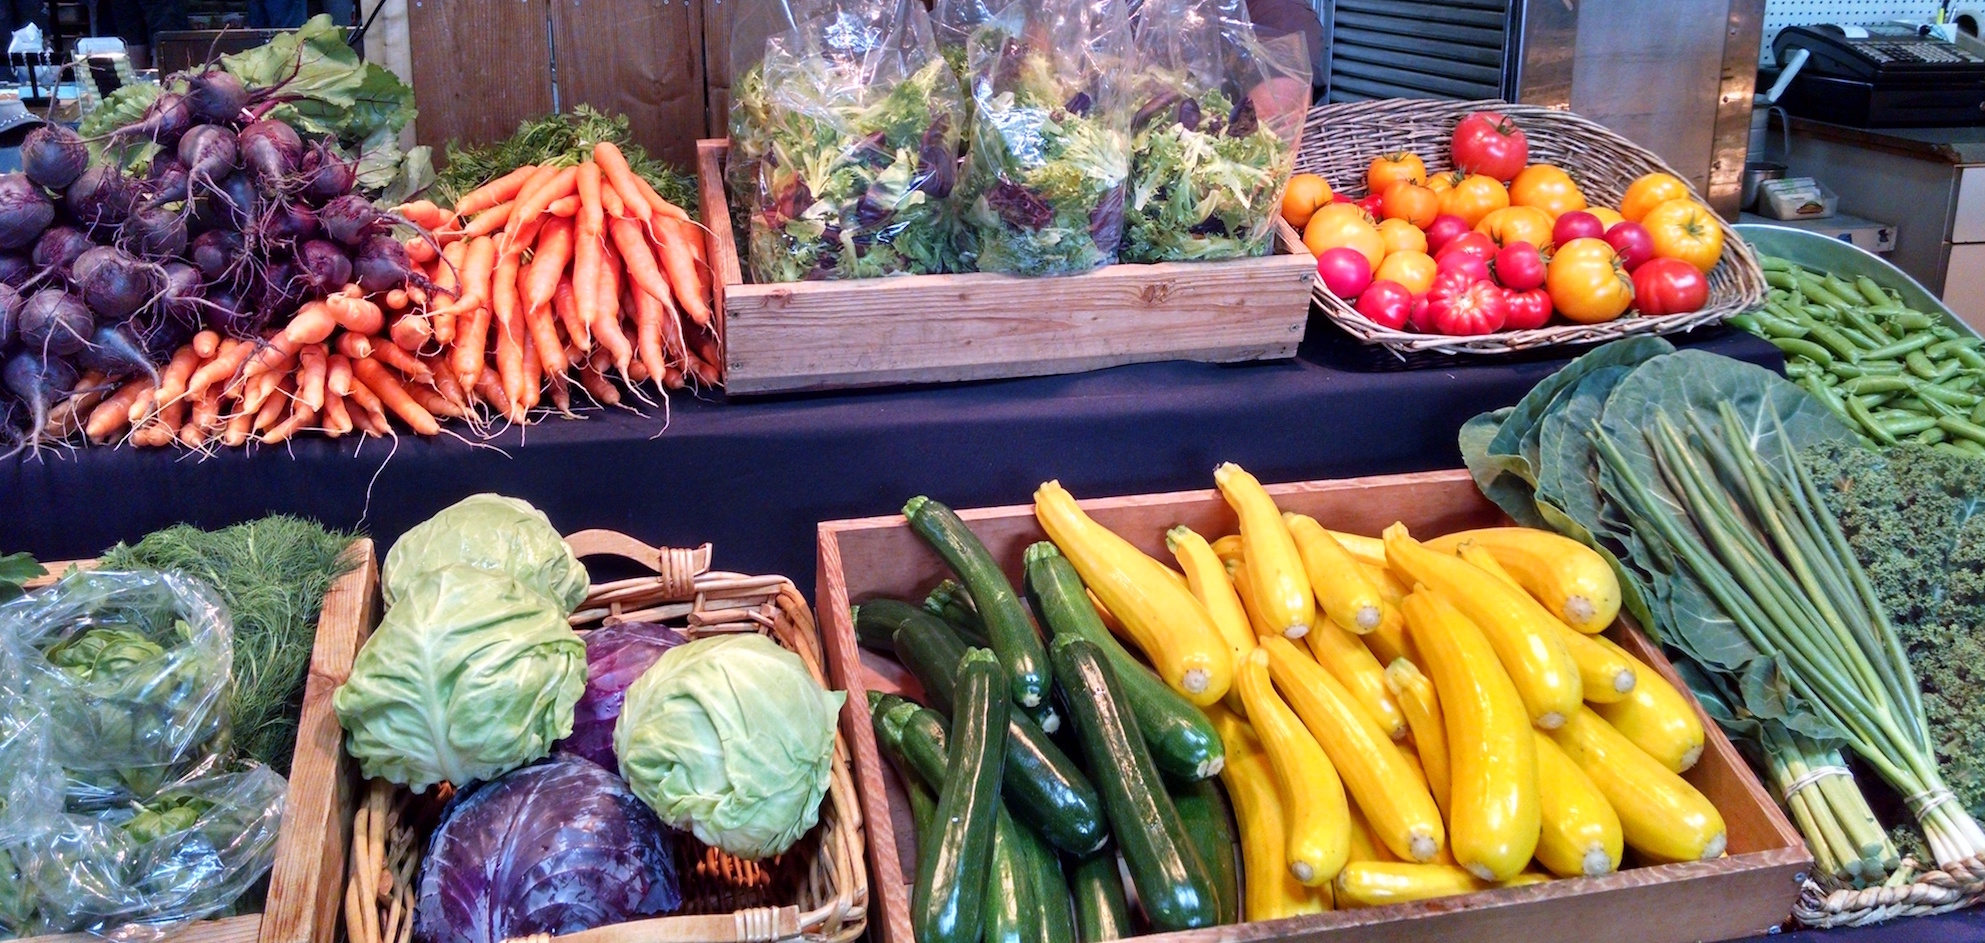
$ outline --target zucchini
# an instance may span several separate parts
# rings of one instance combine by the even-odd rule
[[[919,862],[913,891],[911,916],[918,943],[977,943],[984,929],[984,897],[1000,799],[1000,787],[1009,704],[1007,677],[992,653],[976,648],[968,652],[958,668],[948,762],[941,787],[932,832],[919,843]]]
[[[1028,846],[1039,844],[1039,840],[1027,835],[1024,826],[1018,825],[1003,804],[997,813],[990,871],[985,875],[987,907],[983,943],[1038,943],[1032,935],[1036,930],[1040,908],[1034,899],[1035,885]]]
[[[1062,634],[1052,643],[1052,659],[1090,769],[1110,772],[1099,780],[1104,805],[1146,917],[1160,932],[1214,926],[1220,917],[1211,874],[1194,849],[1185,824],[1166,791],[1138,729],[1136,716],[1122,706],[1118,687],[1103,650],[1088,639]]]
[[[1180,780],[1195,780],[1217,775],[1224,761],[1224,749],[1214,727],[1204,714],[1122,646],[1101,622],[1072,564],[1060,553],[1034,553],[1032,547],[1026,555],[1025,580],[1027,594],[1052,638],[1068,635],[1089,640],[1101,649],[1113,672],[1120,693],[1136,720],[1151,756],[1161,771]]]
[[[1172,786],[1171,797],[1197,853],[1212,876],[1220,923],[1224,925],[1238,923],[1240,918],[1239,881],[1235,856],[1236,839],[1231,811],[1223,790],[1211,779]]]
[[[1012,711],[1008,718],[1002,790],[1015,817],[1032,827],[1057,848],[1076,854],[1090,853],[1107,838],[1107,822],[1096,790],[1075,762],[1023,713]],[[892,646],[899,660],[917,677],[932,705],[940,713],[950,713],[954,703],[954,674],[967,649],[933,616],[919,608],[891,600],[877,600],[863,606],[857,618],[873,632],[878,622],[894,630]]]
[[[923,608],[941,618],[968,645],[975,647],[990,647],[983,621],[975,609],[965,588],[955,580],[946,578],[934,587],[923,601]]]
[[[1070,891],[1056,851],[1040,836],[1023,825],[1015,825],[1021,851],[1020,857],[1030,884],[1031,911],[1028,916],[1027,933],[1029,943],[1075,943],[1075,923]]]
[[[900,706],[910,703],[899,697],[870,691],[869,698],[872,719],[879,750],[895,769],[910,804],[913,822],[919,837],[927,833],[935,810],[935,800],[923,778],[913,771],[903,751],[903,731],[900,716]],[[899,712],[894,718],[890,713],[893,709]]]
[[[1080,943],[1095,943],[1126,938],[1136,934],[1131,925],[1116,850],[1111,844],[1099,852],[1075,861],[1068,875],[1072,893]]]
[[[860,647],[884,654],[894,655],[892,631],[874,620],[863,620],[861,611],[876,603],[890,603],[896,600],[880,599],[850,607],[850,619],[855,631],[857,642]]]
[[[1044,702],[1053,681],[1043,644],[1015,590],[985,547],[949,507],[920,494],[906,503],[903,511],[913,530],[928,542],[960,578],[985,626],[986,635],[1008,677],[1012,700],[1023,707],[1034,707]]]

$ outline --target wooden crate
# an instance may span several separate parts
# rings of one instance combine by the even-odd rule
[[[1685,776],[1720,809],[1728,828],[1728,856],[1714,861],[1637,867],[1599,878],[1581,878],[1390,907],[1344,911],[1165,935],[1167,939],[1230,943],[1269,939],[1371,943],[1422,943],[1426,940],[1465,940],[1471,943],[1588,943],[1604,929],[1640,943],[1722,940],[1766,932],[1786,920],[1811,859],[1800,837],[1721,731],[1704,717],[1708,737],[1702,760]],[[822,523],[819,527],[817,602],[835,685],[849,691],[850,704],[865,715],[868,690],[894,691],[913,684],[894,663],[857,648],[848,606],[874,596],[916,598],[949,571],[899,516]],[[1313,516],[1327,527],[1372,535],[1397,519],[1424,535],[1508,523],[1499,510],[1480,495],[1466,471],[1454,471],[1269,486],[1281,508]],[[869,827],[869,855],[879,913],[871,921],[878,943],[913,943],[907,908],[915,852],[908,808],[893,772],[879,759],[872,730],[864,718],[850,732],[856,751],[856,777]],[[1162,534],[1181,522],[1209,536],[1235,531],[1235,517],[1216,491],[1198,491],[1082,501],[1093,518],[1160,559],[1167,559]],[[1018,575],[1024,547],[1044,537],[1028,505],[959,512],[1010,575]],[[1610,635],[1685,691],[1666,659],[1636,630],[1617,624]]]
[[[770,284],[745,283],[723,180],[726,140],[704,140],[697,146],[703,220],[712,233],[712,262],[721,286],[727,393],[750,394],[1057,374],[1149,361],[1233,362],[1291,357],[1304,336],[1315,262],[1295,232],[1277,219],[1278,250],[1269,257],[1222,262],[1115,265],[1074,277],[1030,278],[984,273]]]
[[[263,912],[196,922],[171,934],[171,943],[333,943],[337,936],[357,779],[356,765],[344,754],[341,728],[332,706],[332,694],[348,678],[356,654],[379,619],[378,567],[372,540],[361,538],[351,548],[358,565],[334,584],[325,599],[313,648],[283,814]],[[21,943],[101,943],[100,937],[81,933],[28,938]],[[47,584],[71,566],[92,567],[94,560],[47,564],[51,576],[29,583],[30,588]]]

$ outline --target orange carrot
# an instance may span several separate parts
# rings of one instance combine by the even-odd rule
[[[378,305],[362,297],[355,298],[344,294],[336,294],[325,299],[323,303],[327,306],[331,318],[337,325],[355,333],[370,335],[378,333],[385,327],[384,314]]]
[[[639,224],[629,219],[614,219],[607,222],[607,227],[619,252],[628,275],[633,282],[643,290],[659,299],[672,295],[668,281],[662,274]]]
[[[323,411],[325,435],[335,439],[354,430],[354,423],[346,407],[344,397],[334,392],[327,396]]]
[[[425,229],[436,229],[445,225],[447,213],[429,200],[423,199],[396,206],[392,212]]]
[[[389,335],[395,345],[407,351],[419,351],[434,334],[433,326],[428,316],[417,314],[408,314],[397,319],[390,328]]]
[[[249,411],[256,411],[266,402],[268,398],[276,393],[280,385],[291,380],[287,362],[243,382],[244,389],[241,396],[243,408]]]
[[[525,380],[522,401],[522,409],[518,414],[519,419],[523,419],[523,412],[536,407],[542,394],[543,379],[542,362],[535,349],[535,335],[527,332],[523,337],[522,358]]]
[[[353,360],[361,359],[371,355],[372,349],[372,341],[369,336],[347,332],[338,336],[335,345],[335,351]]]
[[[554,201],[546,207],[545,213],[551,216],[569,218],[575,216],[579,208],[580,202],[579,197],[575,194],[571,194]]]
[[[424,384],[408,384],[404,388],[412,399],[431,414],[437,417],[459,418],[466,415],[465,411],[451,402],[438,391]]]
[[[293,384],[288,378],[284,378],[275,390],[262,401],[251,428],[256,432],[263,432],[273,427],[282,417],[284,413],[292,404],[294,390]]]
[[[439,424],[431,413],[412,398],[403,384],[393,376],[388,366],[373,358],[367,358],[353,363],[355,378],[376,396],[381,403],[404,421],[417,433],[423,435],[439,434]]]
[[[563,373],[568,367],[550,306],[571,255],[573,226],[569,220],[554,218],[543,227],[536,245],[532,265],[525,282],[522,304],[527,324],[534,335],[539,358],[545,371],[554,374]]]
[[[552,308],[558,322],[563,326],[575,352],[583,356],[592,350],[590,328],[585,318],[578,313],[575,291],[575,277],[569,277],[560,281],[553,295]],[[594,278],[593,273],[588,273],[587,278]]]
[[[671,315],[664,302],[646,291],[636,288],[633,300],[636,317],[638,351],[642,361],[651,375],[660,376],[667,372],[668,361],[662,349],[663,320]]]
[[[297,404],[289,416],[270,428],[262,437],[261,441],[265,444],[277,444],[287,440],[297,431],[303,428],[315,419],[316,411],[303,404]]]
[[[650,375],[643,361],[636,359],[631,364],[627,374],[628,382],[637,385],[646,382],[650,379]]]
[[[541,186],[519,197],[508,221],[505,226],[505,232],[513,234],[520,233],[526,225],[539,219],[552,202],[574,192],[576,187],[577,167],[560,168]]]
[[[427,365],[397,344],[382,343],[375,339],[370,359],[378,361],[392,367],[412,380],[423,382],[428,381],[432,375]]]
[[[662,197],[645,178],[634,175],[634,182],[641,195],[651,208],[655,216],[687,223],[692,222],[689,213]]]
[[[342,353],[331,353],[327,359],[326,389],[331,393],[340,396],[349,395],[352,376],[351,365],[351,358]]]
[[[223,342],[215,357],[196,369],[175,393],[174,381],[168,376],[163,379],[159,392],[173,394],[156,401],[161,405],[170,400],[177,400],[184,392],[196,394],[217,383],[225,383],[232,380],[237,372],[242,369],[257,348],[254,342],[229,339]]]
[[[514,201],[493,207],[479,215],[459,231],[463,239],[472,239],[494,234],[507,225],[516,205]]]
[[[325,384],[328,367],[326,351],[321,343],[304,347],[298,354],[299,364],[297,383],[300,403],[313,411],[321,409],[324,401]]]
[[[625,379],[633,357],[633,346],[623,330],[618,273],[622,270],[616,258],[604,258],[599,268],[599,282],[596,293],[598,303],[590,323],[591,330]]]
[[[427,239],[416,236],[406,240],[403,245],[406,250],[410,261],[417,265],[425,265],[434,261],[439,256],[433,244]]]
[[[626,206],[624,212],[628,212],[645,225],[650,221],[653,209],[642,194],[635,175],[620,149],[610,141],[602,141],[594,146],[593,159],[600,167],[605,181],[618,195]],[[620,216],[622,212],[616,212],[612,215]]]
[[[553,407],[560,415],[569,418],[576,418],[571,409],[569,377],[564,374],[548,374],[546,378],[549,397]]]
[[[522,367],[523,326],[518,315],[518,277],[522,250],[514,252],[506,248],[499,259],[497,271],[491,280],[492,303],[496,332],[496,364],[507,395],[515,402],[522,399],[524,379]]]
[[[211,330],[202,330],[195,335],[191,342],[191,347],[197,356],[203,359],[214,357],[219,347],[220,339],[218,334]]]
[[[179,348],[161,373],[161,379],[158,389],[150,401],[142,404],[146,407],[165,404],[184,395],[203,358],[197,351],[197,345],[187,345]],[[233,351],[228,345],[245,346],[242,342],[229,338],[217,348],[217,359]],[[141,417],[140,404],[134,403],[131,408],[133,412],[129,420],[134,422]],[[230,376],[241,360],[237,359],[225,368]]]
[[[602,200],[603,213],[606,218],[618,218],[624,216],[626,204],[623,198],[611,187],[603,187],[601,196]]]
[[[377,430],[371,434],[380,435],[392,434],[391,425],[385,413],[383,404],[377,394],[369,387],[355,378],[352,385],[352,393],[346,398],[368,417],[369,424]],[[354,361],[355,368],[358,361]]]
[[[389,290],[386,294],[385,307],[389,309],[397,311],[405,309],[408,305],[410,297],[405,289],[397,288]]]
[[[615,406],[621,402],[620,392],[604,375],[605,370],[611,367],[611,360],[604,347],[595,350],[582,368],[579,375],[582,386],[595,401],[604,406]]]
[[[469,242],[455,242],[444,248],[433,280],[438,290],[437,296],[429,299],[436,302],[440,301],[439,295],[444,295],[451,301],[458,300],[463,290],[462,281],[463,267],[466,263]]]
[[[711,312],[705,300],[702,281],[688,243],[693,236],[699,242],[702,234],[686,224],[670,219],[662,219],[657,226],[658,237],[655,242],[660,254],[660,261],[683,309],[697,324],[706,326],[710,324]]]
[[[457,216],[467,216],[514,199],[524,186],[540,172],[541,168],[533,165],[525,165],[464,195],[455,205],[454,212]]]
[[[430,381],[434,388],[450,403],[462,410],[451,414],[457,416],[466,415],[468,400],[456,377],[448,370],[435,368],[442,365],[438,361],[428,364],[430,371]]]
[[[129,425],[132,409],[142,402],[149,402],[154,386],[149,378],[141,377],[127,382],[110,396],[94,407],[87,418],[84,429],[86,435],[90,440],[101,443]]]

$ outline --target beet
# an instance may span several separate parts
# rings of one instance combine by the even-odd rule
[[[188,237],[185,214],[162,207],[148,206],[136,210],[121,228],[121,242],[133,253],[142,258],[160,261],[180,256],[186,250]]]
[[[298,249],[297,260],[303,271],[306,282],[316,292],[328,295],[341,289],[351,282],[353,275],[353,265],[344,248],[334,243],[320,239],[305,242]]]
[[[29,408],[29,426],[18,448],[39,448],[43,442],[48,413],[55,402],[73,391],[78,380],[76,370],[60,357],[44,355],[34,350],[24,350],[11,357],[0,370],[0,381]]]
[[[186,166],[190,178],[204,186],[212,186],[216,180],[230,175],[239,157],[235,136],[225,128],[210,124],[202,124],[193,128],[179,141],[176,153],[179,161]]]
[[[28,255],[20,253],[0,253],[0,284],[17,289],[35,274],[36,266]]]
[[[291,176],[300,165],[303,155],[303,145],[295,130],[283,122],[265,118],[249,124],[240,131],[237,137],[242,163],[250,172],[260,192],[272,196],[282,191]]]
[[[144,196],[141,207],[161,207],[187,200],[190,193],[191,179],[186,167],[175,159],[163,165],[154,165],[150,177],[140,186]]]
[[[257,316],[265,321],[272,318],[286,316],[305,300],[308,290],[302,269],[292,260],[281,260],[268,265],[263,272],[262,283],[255,291],[255,306]]]
[[[70,280],[78,286],[92,275],[100,265],[124,257],[123,253],[114,246],[100,246],[92,245],[74,259],[70,266]]]
[[[118,252],[114,256],[103,259],[77,278],[83,299],[93,313],[104,319],[121,322],[143,308],[159,292],[162,274],[158,267]],[[77,268],[79,274],[83,268],[80,261]]]
[[[250,100],[250,94],[242,81],[233,74],[218,68],[213,68],[189,77],[185,101],[195,119],[202,122],[221,124],[237,122]]]
[[[92,233],[121,225],[128,216],[135,203],[137,194],[135,186],[116,166],[101,163],[86,170],[65,192],[64,205],[70,215],[87,231]]]
[[[93,334],[88,345],[77,357],[79,364],[87,369],[98,370],[109,379],[134,373],[145,373],[156,387],[159,383],[158,371],[143,343],[125,324],[102,324]]]
[[[220,281],[227,278],[238,268],[246,242],[240,233],[227,229],[211,229],[194,238],[190,245],[188,256],[202,278],[207,281]]]
[[[16,172],[0,175],[0,249],[19,249],[37,240],[53,221],[55,209],[53,203],[25,174]]]
[[[70,356],[81,351],[94,331],[95,322],[88,308],[74,296],[60,289],[44,289],[31,297],[23,304],[16,323],[22,346],[33,353],[50,357]]]
[[[199,271],[187,263],[175,260],[164,262],[161,268],[163,274],[162,287],[156,303],[157,309],[186,324],[196,324],[199,319],[199,310],[204,302],[203,293],[204,281]]]
[[[19,150],[23,169],[27,177],[38,185],[53,190],[65,189],[88,168],[89,158],[87,146],[80,136],[63,125],[50,123],[37,128],[26,136]]]
[[[70,266],[84,253],[96,246],[81,230],[66,226],[54,226],[45,231],[34,247],[31,258],[33,265],[41,269],[48,270],[63,278],[69,277]]]
[[[348,194],[329,201],[319,213],[319,219],[329,237],[348,246],[359,246],[370,236],[386,227],[381,215],[365,198],[352,194]]]
[[[404,246],[390,235],[378,234],[368,238],[359,249],[353,267],[357,282],[363,291],[371,293],[406,287],[412,274],[411,262]]]
[[[277,244],[292,244],[312,238],[319,231],[319,217],[305,204],[288,202],[277,199],[265,204],[263,222],[260,235],[265,242]]]
[[[10,286],[0,284],[0,352],[11,347],[18,332],[18,317],[25,302],[22,296]]]
[[[109,137],[114,141],[147,140],[168,147],[174,147],[186,132],[194,126],[194,115],[181,94],[168,91],[161,94],[145,109],[143,120],[114,130]]]
[[[305,160],[303,170],[303,196],[307,200],[319,206],[351,193],[356,183],[355,165],[341,157],[329,143],[321,141],[313,145]]]
[[[257,201],[253,181],[247,173],[238,171],[214,183],[209,190],[200,193],[195,202],[196,224],[202,229],[225,229],[239,231],[247,229],[253,219],[252,213]]]

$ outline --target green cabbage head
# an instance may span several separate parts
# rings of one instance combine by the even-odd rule
[[[332,703],[347,734],[346,746],[367,777],[381,777],[420,792],[441,780],[460,785],[491,778],[549,754],[552,744],[572,732],[575,704],[583,691],[587,669],[584,643],[568,625],[563,611],[540,593],[506,574],[453,564],[428,573],[402,587],[402,593],[356,658],[349,680],[335,692]]]
[[[836,719],[846,693],[824,691],[797,656],[760,634],[738,634],[703,639],[670,649],[629,688],[614,735],[621,773],[635,793],[668,825],[691,831],[700,841],[742,858],[753,859],[783,853],[818,821],[818,807],[830,780]]]
[[[382,571],[382,596],[388,608],[394,606],[416,579],[442,567],[458,564],[508,575],[550,598],[568,615],[585,599],[589,581],[584,567],[543,513],[522,500],[491,494],[477,494],[464,499],[409,530],[393,544],[385,558]]]

